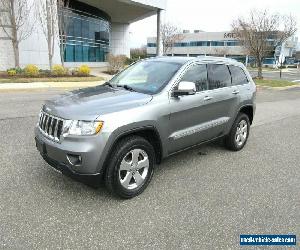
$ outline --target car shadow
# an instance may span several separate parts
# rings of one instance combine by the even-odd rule
[[[91,196],[99,202],[104,201],[110,200],[121,201],[125,199],[114,196],[106,189],[104,181],[102,177],[80,177],[67,173],[62,174],[55,170],[49,165],[45,162],[43,162],[43,168],[40,170],[44,173],[37,173],[40,185],[45,185],[49,188],[54,192],[63,192],[66,197],[72,196],[90,199]],[[157,175],[162,174],[163,171],[168,171],[168,169],[178,168],[181,166],[173,163],[178,161],[185,162],[190,161],[191,157],[205,157],[210,154],[216,151],[225,151],[223,140],[220,139],[212,142],[194,147],[181,152],[171,156],[163,160],[161,164],[157,165],[155,171]]]

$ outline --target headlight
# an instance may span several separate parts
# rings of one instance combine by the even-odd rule
[[[71,120],[67,121],[66,122],[64,126],[63,136],[72,135],[94,135],[100,132],[101,129],[103,125],[103,122],[101,121],[80,121],[76,120],[70,121]]]

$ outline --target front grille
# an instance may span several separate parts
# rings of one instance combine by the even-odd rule
[[[39,121],[39,127],[45,136],[51,139],[52,140],[59,142],[62,134],[64,120],[60,118],[50,115],[42,111],[41,110]]]

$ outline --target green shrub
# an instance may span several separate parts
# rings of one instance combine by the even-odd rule
[[[23,69],[19,67],[15,67],[17,68],[13,68],[15,69],[17,74],[23,74],[24,73],[24,69]]]
[[[32,64],[27,65],[24,69],[24,72],[26,76],[34,77],[39,75],[39,70],[37,66]]]
[[[7,70],[8,77],[9,76],[16,76],[17,72],[15,69],[11,69]]]
[[[78,69],[77,74],[81,76],[89,76],[91,71],[89,66],[85,65],[81,65]]]
[[[23,74],[24,72],[24,70],[23,69],[19,67],[14,67],[16,68],[11,68],[7,69],[7,73],[10,71],[15,71],[16,73],[16,74],[20,75],[18,74]]]
[[[52,75],[51,74],[51,71],[47,69],[40,69],[39,71],[39,75],[48,76]]]
[[[63,76],[67,74],[67,69],[65,68],[61,65],[55,65],[53,66],[51,71],[52,75],[57,76]]]

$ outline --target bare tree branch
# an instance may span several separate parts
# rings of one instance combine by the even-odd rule
[[[32,34],[34,27],[34,22],[30,23],[32,7],[28,3],[28,1],[24,0],[0,0],[0,7],[7,11],[2,13],[5,13],[0,16],[0,26],[10,40],[11,40],[14,52],[15,67],[19,67],[19,43],[24,40],[25,40]]]
[[[70,19],[68,15],[68,11],[70,1],[68,0],[57,0],[57,4],[58,20],[59,30],[60,48],[60,52],[62,64],[64,67],[64,52],[66,47],[67,37],[67,33],[69,25]]]
[[[262,79],[262,63],[263,59],[274,54],[276,47],[280,45],[290,37],[295,34],[296,30],[296,21],[294,17],[290,15],[288,16],[270,13],[266,10],[261,11],[257,10],[252,10],[247,18],[240,17],[232,23],[233,32],[235,33],[237,38],[241,43],[248,53],[250,55],[255,57],[258,65],[258,77]]]
[[[175,44],[183,39],[183,35],[181,33],[180,29],[176,26],[170,23],[166,23],[161,25],[161,37],[163,48],[163,54],[165,55],[169,52],[171,51]]]
[[[52,69],[53,59],[54,54],[55,50],[55,42],[59,31],[57,25],[58,19],[57,4],[57,0],[40,0],[36,1],[36,9],[37,15],[47,42],[48,48],[48,52],[49,68]]]

